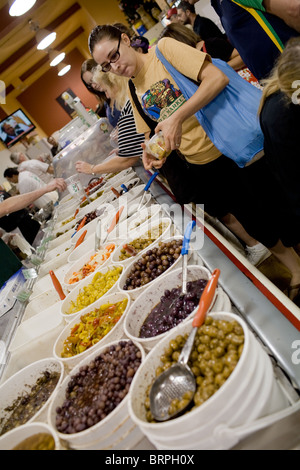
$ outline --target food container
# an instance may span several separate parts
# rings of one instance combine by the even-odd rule
[[[163,135],[161,131],[157,132],[159,133],[153,135],[153,136],[150,140],[146,142],[146,152],[152,155],[156,158],[160,160],[168,156],[170,153],[165,150],[165,141]]]
[[[135,342],[139,342],[146,352],[154,348],[160,340],[169,333],[170,330],[153,337],[147,338],[143,338],[139,337],[141,328],[144,322],[150,313],[160,302],[161,298],[167,289],[171,291],[174,288],[181,287],[182,283],[182,269],[178,268],[152,282],[149,287],[142,292],[132,305],[124,321],[124,330],[126,335]],[[217,287],[215,296],[209,311],[230,311],[231,308],[230,301],[221,288]],[[210,276],[209,270],[201,266],[191,265],[187,267],[187,282],[194,281],[200,279],[209,280]],[[184,322],[189,321],[196,313],[198,306],[183,320],[176,326],[171,329],[176,333],[176,328]]]
[[[151,194],[146,194],[142,203],[141,207],[139,208],[141,200],[143,196],[142,193],[139,197],[132,201],[131,202],[128,209],[128,214],[130,217],[134,215],[141,210],[145,209],[146,208],[151,204],[152,198]]]
[[[120,245],[115,251],[112,256],[112,262],[121,264],[125,267],[132,263],[133,259],[138,257],[153,246],[158,242],[166,238],[170,238],[173,233],[172,219],[164,217],[158,221],[154,220],[154,223],[151,219],[147,227],[146,225],[141,228],[137,228],[133,233],[132,231],[130,238]],[[166,226],[165,230],[163,231],[161,235],[157,237],[155,241],[150,244],[145,248],[139,252],[136,256],[132,257],[122,260],[120,258],[124,245],[130,245],[134,240],[145,237],[149,231],[154,232],[157,230],[160,224],[165,224]]]
[[[32,296],[31,298],[35,297],[51,289],[55,290],[49,272],[41,277],[38,277],[36,281],[33,286],[32,292]],[[70,265],[66,264],[55,270],[54,271],[55,274],[57,278],[62,285],[64,277],[64,276],[68,269]]]
[[[113,304],[121,301],[127,298],[127,306],[121,317],[113,328],[98,342],[83,352],[74,356],[67,358],[61,357],[65,341],[69,336],[73,328],[79,323],[83,313],[79,312],[71,322],[67,324],[58,337],[53,347],[53,356],[59,360],[64,364],[65,370],[69,370],[85,358],[106,344],[120,339],[125,336],[123,327],[125,318],[130,307],[130,298],[128,294],[116,292],[115,293],[105,296],[96,301],[90,309],[87,309],[86,313],[91,312],[103,305],[108,303]]]
[[[84,308],[76,312],[69,314],[67,313],[70,307],[72,302],[76,302],[76,300],[79,294],[84,291],[84,288],[90,286],[94,278],[93,276],[92,278],[82,280],[75,288],[71,290],[71,291],[62,302],[60,312],[65,321],[69,322],[73,320],[79,313],[84,314],[92,308],[93,308],[94,304],[98,299],[98,298],[92,303],[88,305]],[[94,277],[98,273],[105,274],[109,271],[118,267],[123,271],[123,266],[115,264],[114,265],[103,267],[99,269],[94,272]],[[101,298],[117,291],[118,291],[117,282],[99,298]]]
[[[77,286],[82,279],[76,282],[68,283],[74,272],[78,272],[85,265],[89,263],[91,259],[96,253],[94,248],[87,252],[76,261],[72,264],[66,273],[63,280],[63,284],[66,288],[71,289]],[[91,278],[96,270],[105,266],[111,263],[111,259],[113,252],[107,259],[102,262],[102,264],[98,263],[94,271],[87,275],[83,279]],[[107,253],[109,249],[115,250],[116,245],[113,243],[105,243],[104,249]]]
[[[136,173],[131,169],[133,168],[129,168],[127,169],[122,171],[111,177],[110,178],[107,174],[105,178],[106,179],[106,183],[103,187],[104,191],[110,190],[110,188],[119,182],[126,181],[127,181],[135,177],[136,177]]]
[[[61,256],[67,255],[72,246],[71,239],[67,240],[67,241],[56,247],[51,249],[48,248],[45,254],[44,260],[43,264],[53,260],[55,258],[57,258]]]
[[[5,381],[0,387],[0,400],[1,404],[0,417],[0,421],[3,427],[2,419],[3,420],[9,419],[10,415],[9,411],[6,411],[7,408],[12,406],[15,401],[25,394],[30,393],[32,388],[40,377],[47,371],[50,373],[58,373],[60,376],[54,391],[58,389],[63,380],[64,371],[62,362],[56,359],[50,357],[32,363],[15,374]],[[27,421],[27,423],[35,421],[42,421],[46,420],[48,408],[53,396],[53,391],[43,406]]]
[[[64,220],[68,217],[71,217],[75,212],[77,208],[79,208],[80,203],[78,200],[74,199],[71,202],[62,206],[59,204],[55,212],[56,218],[56,223],[60,223],[59,222]]]
[[[40,449],[43,450],[60,450],[62,448],[57,435],[52,427],[50,427],[47,423],[37,422],[33,422],[18,427],[8,432],[1,437],[0,438],[0,450],[33,450],[32,446],[24,447],[24,441],[30,438],[43,435],[51,436],[54,442],[54,449]],[[35,450],[41,450],[39,449],[34,449]],[[14,448],[18,447],[18,449]]]
[[[44,309],[46,309],[60,302],[60,298],[55,289],[51,289],[40,294],[34,297],[30,296],[29,302],[26,307],[22,319],[24,321],[40,313],[42,305]]]
[[[72,238],[72,242],[74,245],[77,243],[78,239],[85,230],[88,230],[85,237],[85,241],[90,235],[94,235],[94,239],[97,226],[99,220],[101,220],[101,229],[103,226],[103,236],[118,209],[112,202],[107,202],[102,204],[97,209],[102,212],[103,211],[102,215],[101,215],[90,222],[80,229]],[[126,218],[126,211],[123,210],[119,220],[119,223]],[[73,255],[68,261],[74,261]],[[111,239],[111,236],[108,237]],[[75,258],[78,259],[78,257]]]
[[[9,351],[13,352],[29,344],[36,346],[37,354],[44,354],[44,358],[46,352],[49,357],[51,355],[52,351],[49,337],[54,337],[64,328],[64,323],[60,313],[60,307],[61,301],[44,309],[40,304],[40,313],[38,313],[31,318],[22,322],[18,327],[14,336],[9,346]],[[47,341],[44,339],[47,335]]]
[[[107,203],[107,204],[113,201],[113,195],[109,194],[105,194],[103,193],[100,197],[96,198],[96,195],[92,195],[94,196],[94,200],[79,210],[77,218],[78,220],[83,218],[86,214],[95,210],[101,210],[102,207]]]
[[[58,256],[55,257],[46,262],[40,264],[38,275],[39,273],[39,278],[41,278],[49,273],[50,269],[55,271],[59,269],[64,269],[64,267],[68,265],[68,258],[71,252],[71,248],[69,250],[62,253],[62,255]]]
[[[128,224],[128,231],[135,230],[140,230],[144,224],[148,224],[151,218],[152,221],[156,219],[156,218],[159,219],[165,216],[160,205],[158,204],[154,204],[140,210],[138,213],[136,212],[132,216],[131,220]]]
[[[128,292],[132,300],[135,300],[153,281],[153,280],[146,284],[140,287],[131,290],[127,290],[123,288],[128,277],[134,265],[138,261],[140,257],[136,257],[132,263],[128,265],[121,275],[118,281],[118,289],[122,292]],[[166,274],[175,269],[182,263],[182,255],[180,254],[176,261],[162,274]],[[164,242],[168,242],[174,240],[183,240],[183,236],[175,236],[168,239],[164,240]],[[154,244],[150,249],[157,247],[160,241]],[[159,277],[155,279],[161,278],[161,276],[157,276]]]
[[[56,431],[60,439],[67,443],[68,447],[75,450],[102,450],[131,449],[141,441],[144,437],[139,427],[134,424],[128,414],[128,395],[126,395],[118,405],[103,419],[96,424],[87,429],[77,433],[67,434],[57,431],[56,422],[56,409],[62,405],[65,397],[65,393],[71,378],[83,367],[91,363],[94,359],[112,346],[118,345],[119,341],[115,341],[108,344],[95,351],[75,366],[70,375],[67,376],[55,396],[48,411],[48,422]],[[138,343],[136,347],[140,350],[142,363],[146,355]],[[127,342],[130,340],[123,340],[122,341]]]
[[[221,450],[228,449],[237,444],[241,437],[238,431],[240,425],[243,429],[246,438],[248,425],[250,434],[252,425],[259,422],[260,418],[274,414],[275,421],[277,412],[286,409],[289,405],[288,399],[275,378],[270,358],[241,318],[231,313],[223,312],[213,313],[209,315],[214,319],[230,321],[236,320],[242,327],[244,332],[244,347],[240,358],[234,370],[221,387],[200,406],[183,415],[168,421],[152,423],[147,422],[146,417],[144,403],[147,388],[155,377],[155,371],[166,348],[177,335],[190,334],[192,327],[192,320],[181,324],[175,331],[171,330],[149,353],[137,373],[132,383],[129,395],[129,413],[132,419],[157,449],[206,450]]]

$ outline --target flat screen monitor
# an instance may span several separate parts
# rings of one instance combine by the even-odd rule
[[[35,125],[31,121],[21,109],[15,110],[15,112],[8,116],[0,122],[0,139],[3,144],[9,149],[18,142],[35,129]]]

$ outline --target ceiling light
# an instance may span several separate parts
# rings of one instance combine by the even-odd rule
[[[54,32],[49,32],[48,30],[44,29],[39,29],[36,34],[37,45],[37,49],[42,50],[43,50],[50,46],[49,45],[53,43],[56,38],[56,33]]]
[[[10,6],[9,11],[10,16],[20,16],[24,14],[31,9],[36,2],[36,0],[11,0],[9,3]]]
[[[36,35],[37,45],[37,49],[42,50],[47,49],[50,45],[54,41],[56,37],[56,33],[54,32],[49,32],[48,30],[39,28],[39,23],[32,20],[29,20],[29,26],[32,31],[35,31]]]
[[[65,53],[64,52],[60,53],[56,51],[52,50],[49,53],[50,62],[50,66],[55,66],[59,64],[65,57]]]
[[[58,75],[61,76],[65,75],[71,68],[71,65],[67,65],[64,63],[60,63],[58,66]]]

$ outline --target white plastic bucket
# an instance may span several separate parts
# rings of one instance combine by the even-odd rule
[[[41,306],[46,309],[50,307],[55,304],[59,303],[61,301],[58,294],[55,290],[49,290],[35,297],[31,298],[28,304],[25,309],[22,319],[24,321],[40,313],[41,311]]]
[[[62,405],[65,397],[65,392],[71,377],[77,373],[82,366],[86,365],[112,345],[116,345],[119,341],[114,341],[95,351],[74,367],[71,374],[65,378],[60,388],[55,395],[48,411],[48,422],[56,431],[60,439],[63,439],[71,449],[78,450],[93,450],[116,449],[120,449],[129,444],[132,448],[144,437],[141,431],[130,418],[128,412],[128,394],[114,410],[101,421],[86,430],[72,434],[64,434],[57,431],[56,424],[56,408]],[[136,344],[142,355],[142,364],[145,357],[145,353],[140,345]],[[121,340],[125,342],[130,340]]]
[[[138,296],[157,279],[161,279],[163,275],[168,273],[178,267],[182,261],[182,254],[178,258],[166,271],[157,278],[145,285],[131,290],[127,290],[123,289],[126,280],[130,273],[133,266],[137,261],[140,257],[139,256],[133,261],[128,265],[121,275],[118,281],[118,289],[122,292],[128,292],[133,301],[134,300],[137,299]],[[183,240],[183,236],[175,236],[168,239],[160,241],[167,242],[173,240]],[[161,242],[156,242],[152,245],[152,249],[157,246]]]
[[[165,215],[162,210],[161,206],[158,204],[153,204],[148,207],[146,207],[140,210],[133,215],[132,216],[130,221],[128,224],[128,228],[129,232],[132,230],[139,230],[143,229],[143,226],[149,224],[151,219],[151,224],[154,220],[165,217]]]
[[[24,440],[28,438],[41,433],[50,435],[54,440],[55,446],[55,450],[60,450],[61,446],[57,435],[52,428],[47,423],[37,422],[26,424],[12,430],[0,437],[0,450],[13,450],[17,446],[21,444]]]
[[[35,421],[45,421],[47,414],[47,410],[56,390],[58,389],[63,380],[64,369],[62,362],[52,358],[45,358],[29,365],[18,372],[5,381],[0,387],[0,401],[1,405],[0,416],[0,420],[9,416],[5,410],[8,407],[13,404],[14,401],[26,392],[30,392],[32,386],[36,384],[37,379],[41,377],[46,370],[59,373],[60,377],[56,387],[46,402],[35,415],[28,420],[27,423]]]
[[[113,304],[121,301],[127,298],[127,305],[125,310],[119,320],[106,336],[93,346],[85,351],[75,356],[68,358],[62,358],[61,355],[65,341],[69,336],[71,331],[80,320],[82,313],[80,313],[69,323],[65,327],[58,337],[53,347],[53,356],[59,360],[64,364],[66,370],[70,370],[79,362],[106,344],[110,342],[119,340],[124,336],[124,332],[123,328],[124,320],[130,307],[130,298],[128,294],[116,292],[101,298],[92,305],[94,306],[85,313],[91,312],[98,308],[102,305],[108,303]]]
[[[95,247],[87,252],[76,261],[70,265],[70,267],[66,273],[63,280],[63,285],[68,289],[72,289],[78,285],[81,280],[76,282],[72,284],[69,283],[69,281],[74,272],[78,272],[85,265],[90,262],[91,257],[96,254]],[[98,264],[97,269],[99,269],[111,263],[111,257],[113,253],[101,264],[102,265]],[[94,275],[94,272],[93,272],[83,278],[85,279],[90,278]],[[114,251],[117,245],[113,244],[115,248],[114,247]],[[111,244],[107,244],[106,243],[106,247]]]
[[[38,277],[35,282],[32,290],[33,296],[36,296],[41,294],[52,288],[55,290],[48,270],[48,273]],[[53,269],[55,274],[57,278],[62,285],[64,277],[64,276],[68,269],[69,269],[69,265],[67,264],[63,265],[58,268],[57,269],[55,263],[54,265],[48,269]],[[64,293],[67,294],[67,292]]]
[[[231,321],[235,320],[242,325],[245,338],[243,352],[234,370],[226,381],[218,391],[199,407],[175,419],[160,423],[147,423],[145,416],[144,402],[147,388],[155,376],[155,372],[165,348],[173,338],[180,334],[190,333],[192,326],[192,320],[177,327],[176,332],[172,331],[158,343],[154,349],[149,353],[134,379],[130,390],[128,406],[130,415],[134,422],[139,425],[142,431],[158,449],[216,449],[227,448],[228,440],[224,446],[220,432],[220,440],[215,430],[226,422],[233,427],[242,423],[251,422],[269,413],[274,413],[287,407],[288,403],[287,397],[280,389],[273,373],[271,360],[242,319],[235,314],[224,312],[210,314],[213,318]]]
[[[76,300],[79,294],[84,288],[92,283],[93,278],[89,279],[85,279],[80,282],[66,297],[61,304],[61,308],[60,310],[61,314],[65,321],[69,322],[73,320],[79,313],[84,314],[92,308],[95,303],[98,299],[94,302],[77,312],[70,314],[67,313],[69,309],[71,302]],[[104,274],[118,266],[123,270],[123,266],[115,264],[113,265],[104,267],[99,269],[94,272],[94,276],[99,272]],[[105,294],[100,297],[101,298],[117,291],[118,291],[117,281]]]
[[[166,217],[159,220],[155,220],[150,222],[148,227],[144,225],[141,229],[137,228],[135,231],[131,232],[131,236],[114,251],[111,258],[112,262],[116,263],[121,264],[126,267],[133,262],[133,259],[137,259],[146,251],[150,249],[160,241],[165,238],[169,238],[174,235],[174,231],[172,227],[172,220]],[[145,248],[138,253],[135,257],[131,257],[124,260],[120,260],[121,251],[124,244],[131,244],[135,239],[141,238],[145,236],[149,230],[154,231],[158,228],[160,224],[166,224],[166,228],[158,238],[153,242]]]
[[[140,338],[139,336],[141,327],[153,308],[160,302],[161,297],[164,293],[166,289],[170,290],[182,286],[182,269],[180,268],[162,276],[151,283],[149,287],[144,290],[132,305],[125,319],[124,326],[124,330],[126,335],[135,342],[139,342],[145,350],[147,352],[153,348],[162,338],[169,334],[170,330],[154,337],[148,338]],[[209,270],[205,267],[192,265],[187,268],[187,282],[201,279],[209,280],[210,276]],[[210,309],[209,311],[224,311],[224,306],[228,305],[227,299],[222,294],[222,289],[218,287]],[[175,335],[178,327],[184,322],[189,321],[196,313],[198,306],[184,321],[172,329]]]
[[[61,301],[45,309],[40,306],[40,312],[31,318],[22,322],[18,327],[14,336],[9,346],[9,351],[13,352],[18,349],[23,347],[29,343],[32,344],[37,344],[37,351],[42,350],[49,347],[49,343],[45,341],[43,345],[45,339],[44,336],[50,334],[54,331],[60,331],[64,328],[64,323],[60,313],[60,307]]]

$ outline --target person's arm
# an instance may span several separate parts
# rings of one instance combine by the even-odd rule
[[[48,184],[36,190],[31,192],[13,196],[0,203],[0,217],[2,217],[13,212],[26,208],[30,204],[47,193],[56,190],[56,189],[62,192],[66,189],[66,184],[64,180],[59,178],[52,181]]]
[[[246,66],[238,52],[237,49],[234,49],[230,58],[228,62],[227,62],[233,69],[237,71],[241,69],[246,67]]]
[[[116,156],[112,158],[106,162],[101,163],[97,165],[92,165],[89,163],[81,161],[76,162],[76,171],[80,173],[91,174],[93,173],[98,174],[102,174],[111,173],[129,168],[133,166],[138,162],[140,157],[128,157],[128,158]]]
[[[300,0],[264,0],[263,4],[267,12],[271,13],[281,18],[288,25],[300,33]]]
[[[279,17],[289,26],[299,32],[300,32],[300,0],[238,0],[238,4],[239,3],[247,7],[251,7],[257,10],[265,11]]]
[[[201,68],[197,78],[200,85],[194,95],[189,99],[175,112],[168,118],[158,124],[155,130],[156,133],[161,130],[164,136],[167,151],[177,149],[180,145],[182,133],[182,125],[184,121],[195,114],[199,110],[211,101],[226,87],[229,82],[228,77],[210,62],[206,60]]]

